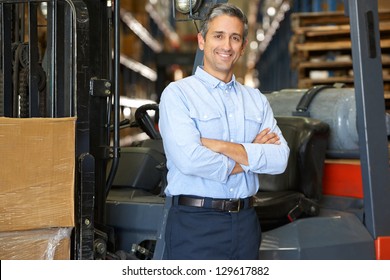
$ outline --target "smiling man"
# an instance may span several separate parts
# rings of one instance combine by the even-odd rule
[[[257,173],[277,174],[285,171],[289,154],[289,148],[277,125],[271,108],[265,96],[257,89],[250,88],[237,82],[233,73],[233,67],[244,51],[247,44],[248,24],[247,18],[238,7],[228,4],[216,4],[209,11],[202,24],[198,39],[199,48],[204,51],[204,65],[197,68],[194,75],[172,83],[167,86],[161,96],[159,125],[167,158],[168,176],[168,184],[166,190],[167,199],[172,199],[172,206],[169,212],[165,234],[166,246],[165,259],[257,259],[261,238],[261,230],[256,213],[252,206],[254,196],[257,192],[260,186]]]

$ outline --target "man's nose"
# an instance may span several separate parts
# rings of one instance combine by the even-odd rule
[[[226,38],[223,43],[224,50],[225,49],[230,50],[231,48],[231,40],[230,38]]]

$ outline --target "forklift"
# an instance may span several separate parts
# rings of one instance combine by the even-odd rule
[[[165,196],[166,176],[165,156],[162,146],[162,141],[150,112],[155,111],[158,117],[158,104],[148,104],[137,109],[134,122],[120,123],[120,1],[96,0],[64,0],[60,1],[20,0],[0,0],[1,39],[0,116],[11,117],[42,117],[55,118],[76,116],[75,227],[72,234],[72,259],[79,260],[108,259],[164,259],[164,229],[170,202]],[[261,259],[390,259],[390,210],[387,204],[390,199],[390,178],[384,105],[377,1],[345,0],[345,13],[350,19],[358,135],[364,198],[359,200],[342,197],[327,197],[319,193],[322,165],[310,172],[305,182],[313,188],[311,194],[305,193],[305,187],[295,186],[293,205],[287,205],[282,222],[270,223],[268,228],[263,229],[263,238],[259,253]],[[321,163],[324,159],[329,128],[324,122],[305,116],[277,116],[278,124],[287,128],[286,132],[305,130],[310,137],[311,156]],[[276,211],[268,203],[276,200],[272,185],[274,181],[285,180],[262,177],[264,181],[270,182],[270,191],[260,192],[256,197],[256,205],[261,223],[265,224],[266,214],[272,218]],[[120,130],[125,125],[140,127],[151,138],[134,147],[120,147]],[[182,11],[189,20],[200,20],[211,4],[228,2],[221,0],[192,1],[188,10]],[[202,52],[197,49],[193,69],[202,64]],[[43,24],[46,30],[43,47],[39,31]],[[303,175],[309,166],[305,165],[299,170]],[[306,96],[310,100],[312,91],[308,90]],[[172,0],[172,8],[176,9],[176,1]],[[291,168],[289,175],[299,172]]]

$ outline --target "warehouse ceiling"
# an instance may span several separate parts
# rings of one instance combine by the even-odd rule
[[[197,32],[196,21],[183,21],[189,17],[184,17],[176,12],[173,17],[172,0],[151,0],[135,1],[130,0],[121,2],[121,19],[132,33],[131,38],[124,38],[124,46],[129,41],[134,42],[134,35],[156,53],[171,52],[195,52],[197,45],[196,36]],[[284,15],[290,8],[290,0],[253,0],[249,1],[233,0],[229,1],[239,7],[247,14],[250,28],[248,38],[249,42],[247,51],[245,55],[239,62],[237,67],[238,77],[248,84],[254,85],[256,84],[251,73],[254,69],[262,54],[266,49],[279,26],[280,21],[284,20]],[[147,78],[155,77],[153,70],[148,68],[148,66],[139,64],[142,56],[139,52],[142,51],[142,47],[137,47],[132,43],[133,47],[124,47],[122,58],[122,62]],[[163,35],[163,38],[155,38],[149,29],[151,19]],[[125,36],[129,34],[129,32],[124,32]]]

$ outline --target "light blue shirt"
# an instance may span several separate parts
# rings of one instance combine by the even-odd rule
[[[182,194],[216,198],[245,198],[256,194],[259,188],[258,173],[276,174],[284,172],[287,165],[289,153],[289,148],[279,129],[268,101],[259,90],[244,86],[236,81],[234,75],[230,83],[225,83],[205,72],[202,68],[198,67],[194,75],[169,84],[163,92],[159,106],[159,126],[167,159],[167,166],[168,170],[166,194],[169,196]],[[227,156],[214,152],[202,145],[201,137],[241,143],[247,151],[249,166],[241,165],[246,172],[230,175],[236,163]],[[269,128],[280,136],[281,145],[251,143],[256,135],[265,128]]]

